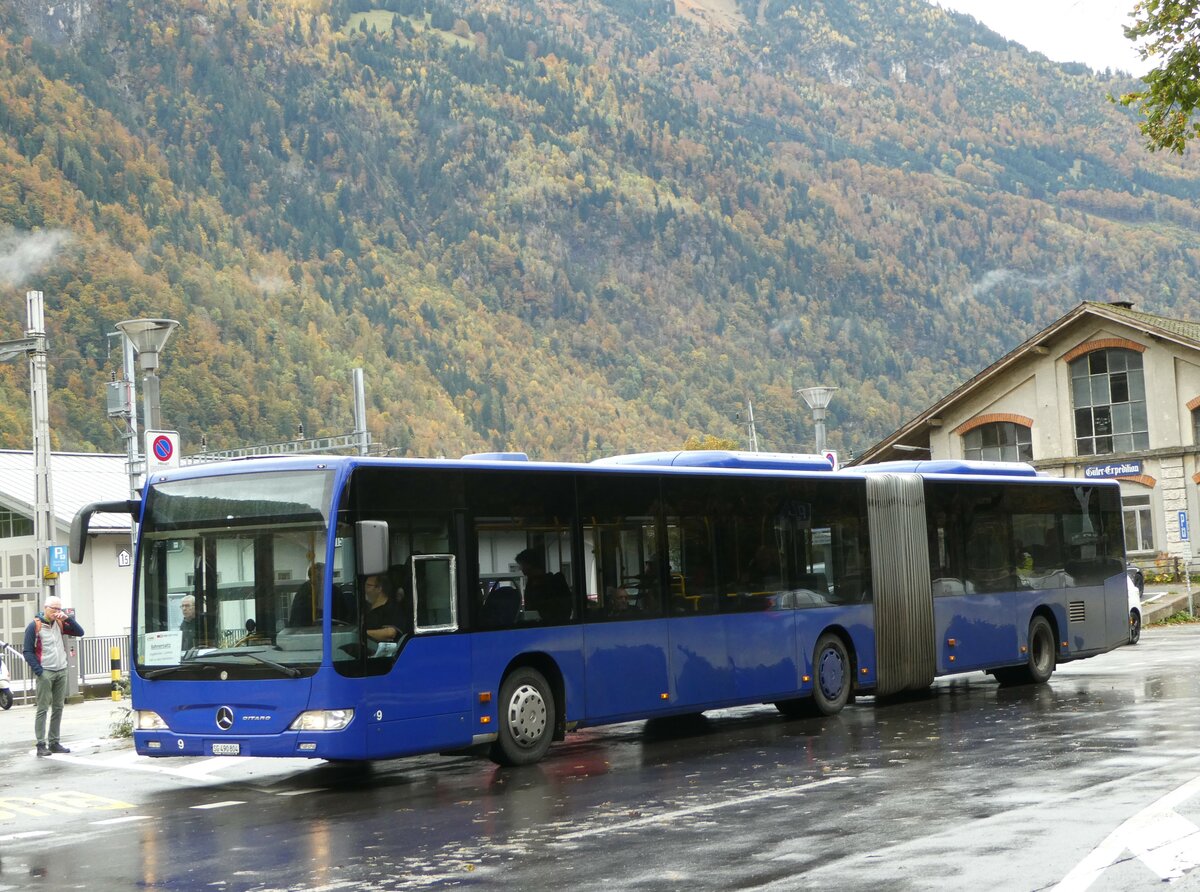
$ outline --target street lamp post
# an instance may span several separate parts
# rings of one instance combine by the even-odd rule
[[[815,426],[816,452],[822,455],[825,451],[826,431],[825,427],[826,409],[834,393],[839,388],[831,386],[815,386],[796,390],[812,411]]]
[[[155,430],[161,427],[159,396],[159,381],[156,373],[159,363],[158,354],[165,346],[172,333],[180,325],[176,320],[143,318],[118,322],[116,326],[132,344],[137,356],[139,365],[143,372],[143,430]]]

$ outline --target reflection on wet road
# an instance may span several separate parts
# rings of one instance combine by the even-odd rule
[[[393,890],[447,886],[636,889],[1142,889],[1172,878],[1174,888],[1200,888],[1196,827],[1200,822],[1200,760],[1194,738],[1200,725],[1200,628],[1149,629],[1138,646],[1060,668],[1048,686],[1002,689],[982,674],[941,681],[925,696],[880,705],[867,698],[833,718],[787,720],[770,707],[733,709],[697,719],[635,723],[574,733],[534,768],[504,769],[475,756],[449,755],[354,766],[277,760],[205,759],[148,760],[123,749],[57,760],[52,772],[26,756],[0,764],[8,785],[0,799],[0,890],[24,888],[36,877],[49,887],[102,889]]]

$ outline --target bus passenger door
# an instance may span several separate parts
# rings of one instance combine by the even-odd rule
[[[660,560],[661,541],[656,518],[650,509],[637,514],[620,510],[622,497],[632,505],[647,497],[643,481],[608,477],[580,486],[590,515],[583,527],[585,598],[584,644],[586,715],[589,721],[640,717],[669,708],[671,691],[668,622],[665,616]]]
[[[397,646],[382,643],[366,661],[391,665],[386,673],[365,678],[364,704],[367,714],[367,749],[370,757],[379,758],[469,745],[473,731],[470,694],[470,645],[468,636],[455,633],[459,624],[456,591],[456,560],[453,554],[413,554],[409,563],[410,573],[405,574],[404,588],[411,589],[412,597],[403,599],[406,623],[411,630]]]

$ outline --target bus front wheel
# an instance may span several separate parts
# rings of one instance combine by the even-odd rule
[[[549,685],[541,673],[530,667],[522,667],[515,670],[505,678],[500,688],[498,737],[491,749],[491,759],[501,765],[516,766],[535,764],[544,756],[552,741],[556,720],[554,699]]]
[[[853,678],[852,663],[843,640],[834,633],[826,632],[818,640],[814,651],[813,670],[814,674],[813,705],[820,715],[833,715],[841,711],[849,700]]]

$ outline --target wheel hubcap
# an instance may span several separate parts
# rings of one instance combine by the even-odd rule
[[[543,735],[546,727],[547,715],[546,703],[540,691],[529,685],[521,685],[513,694],[508,707],[508,726],[513,740],[520,746],[527,748],[535,746]]]
[[[824,651],[821,656],[818,675],[818,680],[822,694],[829,700],[833,700],[838,697],[845,683],[845,667],[840,653],[832,648]]]

